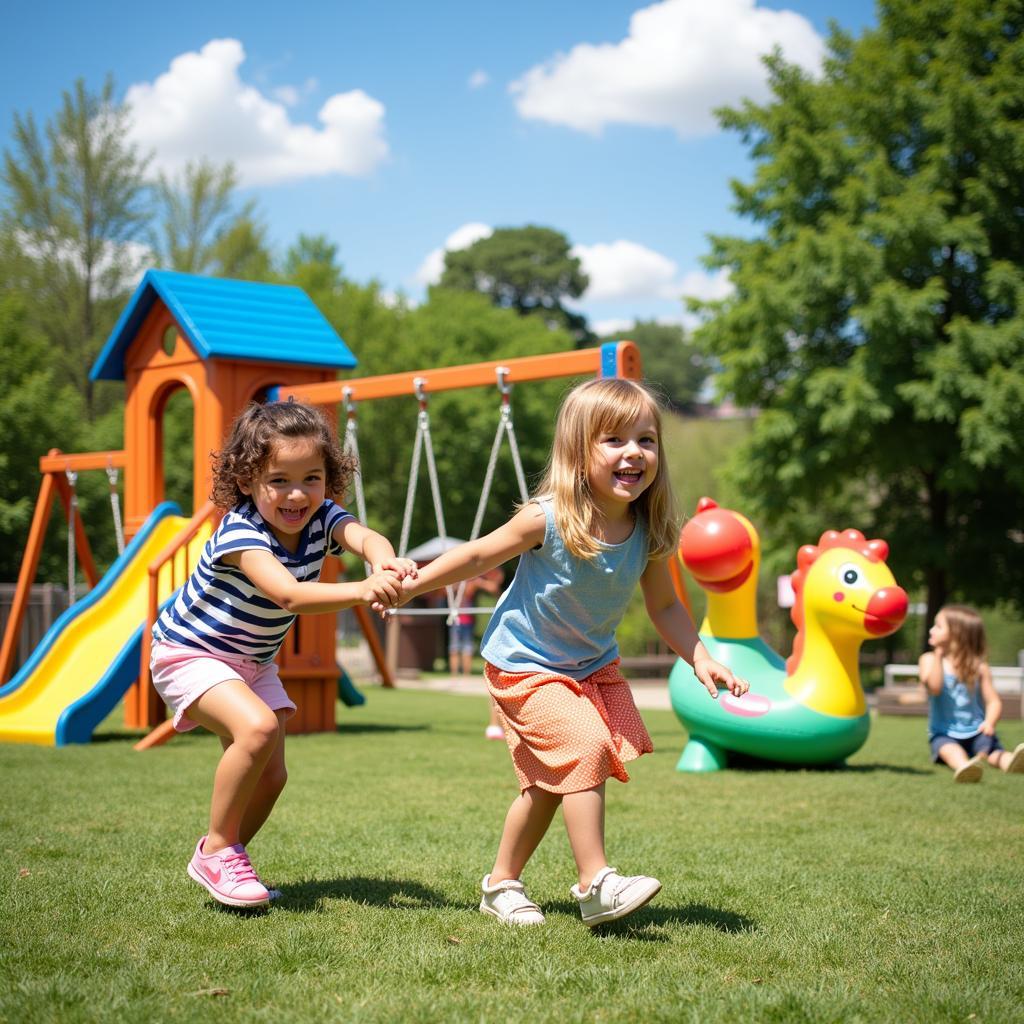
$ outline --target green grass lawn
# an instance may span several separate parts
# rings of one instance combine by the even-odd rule
[[[339,711],[340,733],[289,739],[289,789],[251,852],[263,877],[286,893],[269,913],[248,915],[218,909],[183,870],[204,821],[218,745],[209,735],[182,736],[164,748],[139,754],[114,720],[92,745],[64,749],[0,746],[0,852],[5,892],[0,920],[0,1021],[410,1021],[732,1021],[1020,1021],[1024,1012],[1024,779],[990,771],[978,786],[957,786],[927,759],[923,719],[878,719],[866,746],[843,771],[742,770],[697,777],[674,772],[684,733],[669,712],[643,712],[658,751],[632,765],[632,784],[609,783],[608,851],[621,871],[654,873],[665,885],[657,900],[629,920],[595,934],[582,927],[567,888],[575,880],[565,832],[557,821],[527,871],[528,890],[549,915],[546,927],[513,931],[476,912],[479,879],[490,867],[503,815],[515,787],[506,749],[481,738],[487,712],[482,698],[369,688],[367,706]],[[1000,733],[1008,745],[1024,740],[1022,723],[1006,723]]]

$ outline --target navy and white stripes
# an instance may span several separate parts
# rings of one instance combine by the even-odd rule
[[[164,609],[153,629],[154,638],[172,643],[269,662],[273,660],[296,616],[271,601],[251,583],[241,570],[224,562],[223,555],[248,550],[267,550],[276,556],[298,582],[318,581],[325,556],[340,554],[341,548],[331,539],[335,527],[351,514],[327,499],[303,530],[296,553],[283,549],[250,500],[230,510],[205,546],[198,565],[171,605]]]

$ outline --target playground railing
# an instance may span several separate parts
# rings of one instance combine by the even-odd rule
[[[162,703],[151,685],[150,664],[152,641],[152,630],[160,613],[161,600],[175,593],[185,582],[198,560],[199,545],[193,544],[205,526],[215,526],[222,513],[211,501],[207,501],[193,516],[189,522],[168,544],[148,566],[149,588],[146,624],[141,639],[139,682],[128,698],[146,702],[151,701],[162,707]]]

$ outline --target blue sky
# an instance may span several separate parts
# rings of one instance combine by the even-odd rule
[[[136,140],[169,173],[196,156],[235,160],[245,184],[241,195],[256,198],[275,248],[282,252],[300,233],[323,233],[336,243],[347,275],[420,300],[445,248],[467,244],[495,226],[548,225],[566,233],[592,279],[580,306],[594,325],[612,327],[635,318],[682,319],[682,294],[719,295],[729,283],[702,270],[708,234],[749,231],[730,211],[729,178],[749,178],[751,165],[738,138],[718,132],[708,111],[764,88],[757,55],[777,43],[791,60],[816,68],[831,19],[856,34],[875,21],[869,0],[714,0],[659,0],[523,0],[500,4],[477,0],[276,3],[183,0],[162,8],[110,0],[90,5],[45,1],[16,5],[6,0],[0,43],[1,138],[7,148],[14,112],[48,119],[77,76],[97,90],[108,71],[131,106]]]

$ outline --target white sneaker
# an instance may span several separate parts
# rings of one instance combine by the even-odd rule
[[[983,765],[985,761],[985,755],[979,754],[971,758],[957,769],[954,774],[954,781],[958,783],[975,783],[981,781],[983,770]]]
[[[1009,761],[1003,770],[1007,773],[1017,773],[1024,772],[1024,742],[1017,745],[1011,754]]]
[[[499,725],[494,724],[492,725],[488,725],[485,730],[485,738],[489,740],[504,740],[505,737],[503,728]]]
[[[583,923],[591,927],[627,916],[648,903],[661,889],[661,883],[656,879],[645,876],[623,876],[610,867],[604,867],[593,879],[587,891],[583,892],[577,884],[569,890],[579,903]]]
[[[539,907],[526,896],[523,884],[517,879],[510,879],[491,885],[489,874],[483,877],[481,888],[483,893],[479,911],[496,917],[504,923],[518,925],[536,925],[545,923],[545,918]]]

